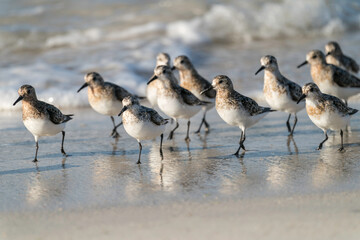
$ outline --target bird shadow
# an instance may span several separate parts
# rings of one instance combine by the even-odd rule
[[[66,164],[65,166],[64,162],[61,164],[46,166],[40,166],[40,167],[36,164],[35,164],[36,166],[35,167],[27,168],[16,169],[10,170],[0,171],[0,176],[5,175],[17,174],[21,174],[37,172],[53,171],[57,170],[80,167],[80,165],[76,165]]]

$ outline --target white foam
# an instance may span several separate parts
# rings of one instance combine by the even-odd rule
[[[167,33],[169,37],[183,42],[189,44],[195,44],[212,41],[229,41],[240,40],[247,42],[257,39],[266,39],[282,37],[292,37],[304,35],[311,36],[328,36],[335,33],[341,33],[353,29],[359,29],[360,23],[360,12],[355,9],[348,1],[336,2],[320,0],[312,0],[298,1],[287,0],[279,2],[268,2],[260,6],[257,1],[229,5],[223,5],[217,4],[212,6],[209,11],[202,16],[186,21],[177,21],[169,24],[167,28]]]

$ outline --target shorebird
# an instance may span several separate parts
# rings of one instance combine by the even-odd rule
[[[62,136],[61,151],[64,156],[67,156],[64,150],[65,131],[64,130],[66,122],[72,119],[73,114],[66,115],[62,113],[59,109],[54,106],[42,101],[38,101],[35,90],[32,86],[28,85],[24,85],[19,88],[18,92],[20,96],[18,98],[13,104],[15,106],[19,101],[23,100],[22,105],[22,114],[23,122],[26,128],[31,132],[34,137],[36,144],[36,148],[35,157],[33,162],[38,162],[37,157],[39,146],[38,141],[41,136],[50,136],[55,135],[60,132],[62,132]]]
[[[147,85],[146,94],[148,100],[152,107],[153,108],[157,106],[157,90],[159,82],[155,81]],[[156,65],[154,71],[155,72],[156,67],[162,65],[164,65],[170,67],[170,59],[171,61],[169,54],[165,53],[159,53],[156,58]]]
[[[216,91],[212,89],[206,92],[202,95],[199,93],[211,86],[211,83],[209,82],[199,74],[187,56],[177,56],[174,61],[174,65],[173,69],[179,70],[180,78],[180,86],[188,90],[192,93],[199,99],[203,101],[209,102],[209,104],[203,106],[203,116],[202,120],[198,129],[195,133],[199,133],[203,124],[205,124],[205,131],[209,133],[209,126],[210,126],[206,120],[206,115],[207,111],[214,107],[215,101]]]
[[[213,79],[212,84],[209,88],[201,92],[202,95],[207,91],[214,89],[216,90],[216,97],[215,106],[218,113],[223,120],[228,124],[232,126],[238,126],[241,130],[241,135],[239,144],[239,148],[237,150],[234,155],[239,156],[239,152],[241,148],[246,151],[244,144],[246,137],[246,129],[252,126],[264,117],[270,112],[275,111],[267,107],[262,107],[257,104],[254,100],[248,97],[242,95],[234,90],[232,82],[227,76],[223,75],[218,75]]]
[[[306,83],[302,88],[302,92],[303,94],[298,101],[299,103],[302,99],[306,98],[306,110],[310,118],[314,124],[318,127],[324,131],[325,138],[319,145],[317,149],[319,151],[322,147],[324,142],[328,140],[327,130],[340,130],[341,142],[341,146],[339,151],[344,151],[343,142],[343,131],[349,123],[351,115],[355,114],[359,110],[348,107],[338,98],[327,94],[323,94],[315,83]]]
[[[172,139],[174,132],[179,126],[178,119],[188,119],[187,128],[187,133],[185,141],[189,142],[190,140],[189,136],[190,122],[190,118],[199,112],[204,105],[209,103],[200,100],[194,95],[189,91],[176,84],[174,80],[174,76],[170,67],[164,66],[158,66],[155,70],[155,75],[149,80],[148,85],[155,80],[160,81],[160,86],[157,92],[157,100],[159,108],[163,112],[168,116],[174,119],[176,123],[175,127],[170,133],[168,139]]]
[[[349,57],[343,54],[339,44],[337,42],[331,41],[325,45],[326,61],[328,64],[332,64],[346,70],[350,72],[357,73],[359,72],[359,65],[356,61]]]
[[[336,66],[331,64],[327,64],[325,58],[324,54],[319,50],[313,50],[308,53],[306,57],[306,61],[299,65],[298,68],[299,68],[308,63],[311,65],[311,75],[313,80],[318,86],[322,92],[327,94],[332,95],[344,100],[346,105],[347,105],[348,98],[359,93],[360,93],[360,79],[356,77],[348,72]]]
[[[114,138],[118,138],[121,135],[117,132],[117,128],[122,125],[122,122],[117,125],[116,124],[113,116],[117,116],[117,115],[122,108],[122,101],[125,97],[133,95],[128,92],[128,91],[121,87],[117,85],[110,82],[105,82],[100,74],[96,72],[89,72],[84,77],[85,83],[81,86],[77,92],[80,92],[83,88],[88,87],[88,99],[91,106],[94,110],[101,114],[105,115],[110,116],[113,124],[113,129],[111,134]]]
[[[142,149],[141,140],[147,140],[157,138],[155,137],[160,136],[160,153],[161,159],[163,159],[162,144],[163,138],[163,134],[165,130],[165,126],[168,122],[168,119],[162,118],[155,110],[140,105],[138,99],[132,96],[128,96],[123,99],[122,103],[123,107],[118,116],[123,115],[122,118],[123,124],[126,131],[129,135],[137,140],[139,145],[139,155],[138,159],[137,164],[141,164],[141,153]]]
[[[263,70],[265,70],[264,77],[264,86],[263,90],[265,98],[268,103],[272,109],[289,113],[289,115],[286,124],[290,135],[294,135],[293,134],[297,121],[297,112],[305,108],[305,103],[303,100],[300,105],[296,103],[302,95],[301,86],[289,80],[281,74],[275,57],[267,55],[260,59],[261,66],[255,74],[256,75]],[[292,114],[296,115],[295,116],[293,127],[291,128],[289,122]]]

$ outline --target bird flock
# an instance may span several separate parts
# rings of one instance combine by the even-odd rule
[[[359,70],[359,65],[351,58],[343,54],[338,43],[330,41],[325,47],[325,54],[319,50],[312,50],[306,56],[306,60],[298,68],[308,64],[313,82],[301,86],[282,75],[275,57],[268,54],[260,59],[260,67],[255,76],[264,70],[264,81],[263,94],[269,107],[259,106],[256,101],[243,95],[236,91],[230,78],[224,75],[215,76],[211,83],[200,75],[190,60],[187,56],[179,56],[174,59],[172,67],[170,56],[166,53],[159,53],[156,59],[156,65],[153,75],[147,83],[146,97],[152,108],[144,107],[139,103],[146,98],[138,96],[115,84],[105,81],[99,73],[93,72],[87,73],[84,78],[85,82],[77,92],[87,87],[88,100],[91,107],[100,114],[110,116],[113,124],[111,136],[117,139],[120,135],[117,130],[122,124],[127,133],[138,141],[139,147],[139,154],[137,164],[141,163],[142,140],[154,139],[160,135],[160,155],[163,160],[162,143],[166,125],[175,120],[175,127],[170,131],[168,139],[173,139],[174,133],[179,126],[179,119],[187,119],[187,129],[185,141],[190,143],[190,133],[191,118],[202,110],[203,116],[196,133],[200,132],[204,125],[206,133],[210,131],[210,125],[206,119],[207,112],[215,106],[217,113],[228,125],[240,127],[241,131],[238,150],[233,154],[238,156],[241,149],[245,151],[246,130],[255,124],[271,112],[278,111],[289,113],[286,124],[289,135],[293,135],[298,120],[297,113],[305,108],[311,121],[324,132],[325,138],[316,149],[320,150],[328,137],[327,130],[340,131],[341,141],[340,151],[344,151],[343,140],[343,133],[349,124],[350,117],[359,111],[348,106],[348,99],[360,92],[360,79],[355,75]],[[13,105],[22,100],[22,113],[24,126],[33,134],[36,144],[35,157],[33,161],[37,163],[38,139],[42,136],[51,136],[62,132],[61,153],[67,156],[64,150],[65,124],[72,119],[73,114],[64,114],[54,106],[37,99],[35,89],[29,85],[22,85],[18,91],[19,96]],[[160,109],[168,118],[163,118],[154,108]],[[115,116],[121,116],[122,120],[116,125]],[[179,73],[179,81],[174,74],[176,69]],[[290,124],[291,115],[294,115],[294,124]]]

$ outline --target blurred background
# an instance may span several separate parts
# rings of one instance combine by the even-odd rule
[[[297,65],[305,60],[306,53],[313,49],[324,50],[324,45],[331,40],[338,40],[344,52],[359,62],[360,24],[360,2],[356,0],[308,0],[300,1],[284,0],[220,1],[204,0],[190,1],[178,0],[166,1],[144,0],[76,0],[0,0],[0,111],[19,109],[21,105],[13,107],[12,103],[17,97],[17,89],[25,83],[33,85],[36,89],[40,99],[50,102],[62,108],[74,108],[88,106],[86,94],[77,94],[76,90],[82,85],[84,74],[90,71],[96,71],[103,75],[106,81],[112,81],[140,95],[145,95],[146,82],[151,77],[155,63],[155,56],[160,52],[167,52],[174,58],[178,55],[184,54],[189,56],[201,74],[210,81],[218,74],[226,74],[235,82],[235,86],[240,92],[261,101],[263,80],[263,75],[253,76],[259,65],[260,56],[271,54],[277,57],[281,72],[292,80],[301,84],[311,81],[308,67],[296,69]]]

